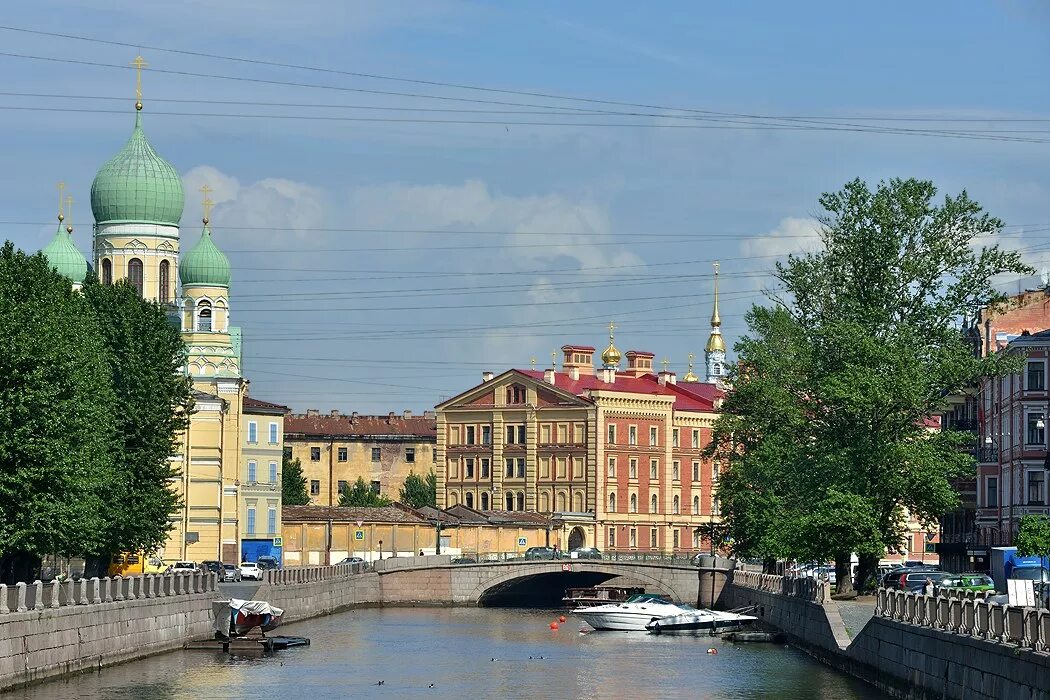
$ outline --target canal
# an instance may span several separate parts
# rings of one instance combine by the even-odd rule
[[[571,615],[558,632],[547,627],[561,613],[499,608],[384,608],[353,611],[281,627],[284,633],[311,637],[312,646],[258,658],[229,658],[217,653],[178,651],[9,693],[2,700],[54,700],[70,698],[245,699],[317,700],[340,697],[392,698],[625,698],[798,698],[870,699],[886,697],[876,690],[826,668],[798,651],[784,646],[735,644],[708,637],[651,636],[645,633],[605,632],[579,633],[587,625]]]

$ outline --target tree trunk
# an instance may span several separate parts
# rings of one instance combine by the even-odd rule
[[[851,566],[851,554],[847,553],[843,554],[839,553],[835,558],[835,562],[837,594],[842,595],[853,595],[855,592],[853,585]]]
[[[10,586],[20,582],[32,583],[40,566],[40,558],[30,552],[16,551],[7,553],[0,558],[0,582]]]
[[[870,590],[869,582],[873,580],[877,573],[877,569],[879,556],[871,554],[860,554],[856,578],[854,581],[854,586],[857,591],[865,591]],[[875,580],[875,587],[878,588],[879,582]]]

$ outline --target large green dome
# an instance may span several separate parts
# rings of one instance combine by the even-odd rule
[[[213,243],[210,229],[206,225],[198,242],[181,260],[179,270],[180,280],[183,286],[207,286],[228,287],[231,279],[230,267],[228,259],[224,253]]]
[[[97,224],[127,222],[178,225],[183,211],[184,197],[182,181],[173,166],[157,154],[147,140],[141,126],[140,116],[137,112],[133,132],[124,148],[99,169],[91,186],[91,208]]]
[[[76,284],[82,284],[87,276],[88,264],[84,255],[77,249],[72,240],[72,236],[64,230],[60,225],[54,237],[42,251],[51,266],[60,274],[66,277]]]

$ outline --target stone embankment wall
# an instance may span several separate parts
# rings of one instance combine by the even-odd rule
[[[187,640],[209,634],[212,624],[211,601],[217,597],[215,576],[192,574],[108,578],[11,586],[0,585],[0,691],[39,680],[97,668],[181,647]]]
[[[1001,606],[971,597],[930,596],[880,589],[874,617],[851,640],[846,633],[835,601],[831,600],[827,583],[735,572],[727,598],[734,605],[758,604],[761,618],[790,635],[794,643],[825,663],[864,680],[896,697],[905,699],[1050,700],[1050,611]]]

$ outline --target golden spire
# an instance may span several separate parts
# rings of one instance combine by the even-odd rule
[[[716,352],[725,352],[725,343],[720,331],[720,327],[721,323],[718,308],[718,290],[719,264],[716,260],[714,263],[714,296],[713,311],[711,319],[711,332],[705,349],[707,353]]]
[[[135,107],[137,111],[141,111],[143,107],[142,100],[142,84],[141,77],[143,68],[147,67],[148,63],[139,54],[130,65],[134,66],[136,70],[136,100]]]
[[[720,327],[721,323],[718,310],[718,282],[720,263],[716,260],[713,265],[714,269],[714,297],[713,312],[711,320],[711,325],[716,328]]]
[[[603,364],[606,368],[613,368],[618,367],[621,359],[621,354],[614,344],[614,331],[617,327],[612,320],[609,324],[609,345],[602,354],[601,357]]]
[[[59,205],[58,210],[58,221],[61,223],[65,219],[63,207],[64,205],[64,200],[63,195],[65,187],[65,183],[61,181],[57,183],[58,195],[58,201]]]
[[[72,234],[73,230],[72,221],[72,214],[73,196],[66,196],[66,210],[68,214],[66,230],[68,234]]]
[[[688,372],[683,378],[683,382],[699,382],[699,378],[693,371],[695,357],[694,353],[689,353],[688,358]]]
[[[206,184],[205,184],[199,189],[203,194],[202,209],[203,207],[203,218],[202,220],[205,225],[209,224],[211,210],[214,205],[214,202],[210,200],[209,193],[215,191]]]

